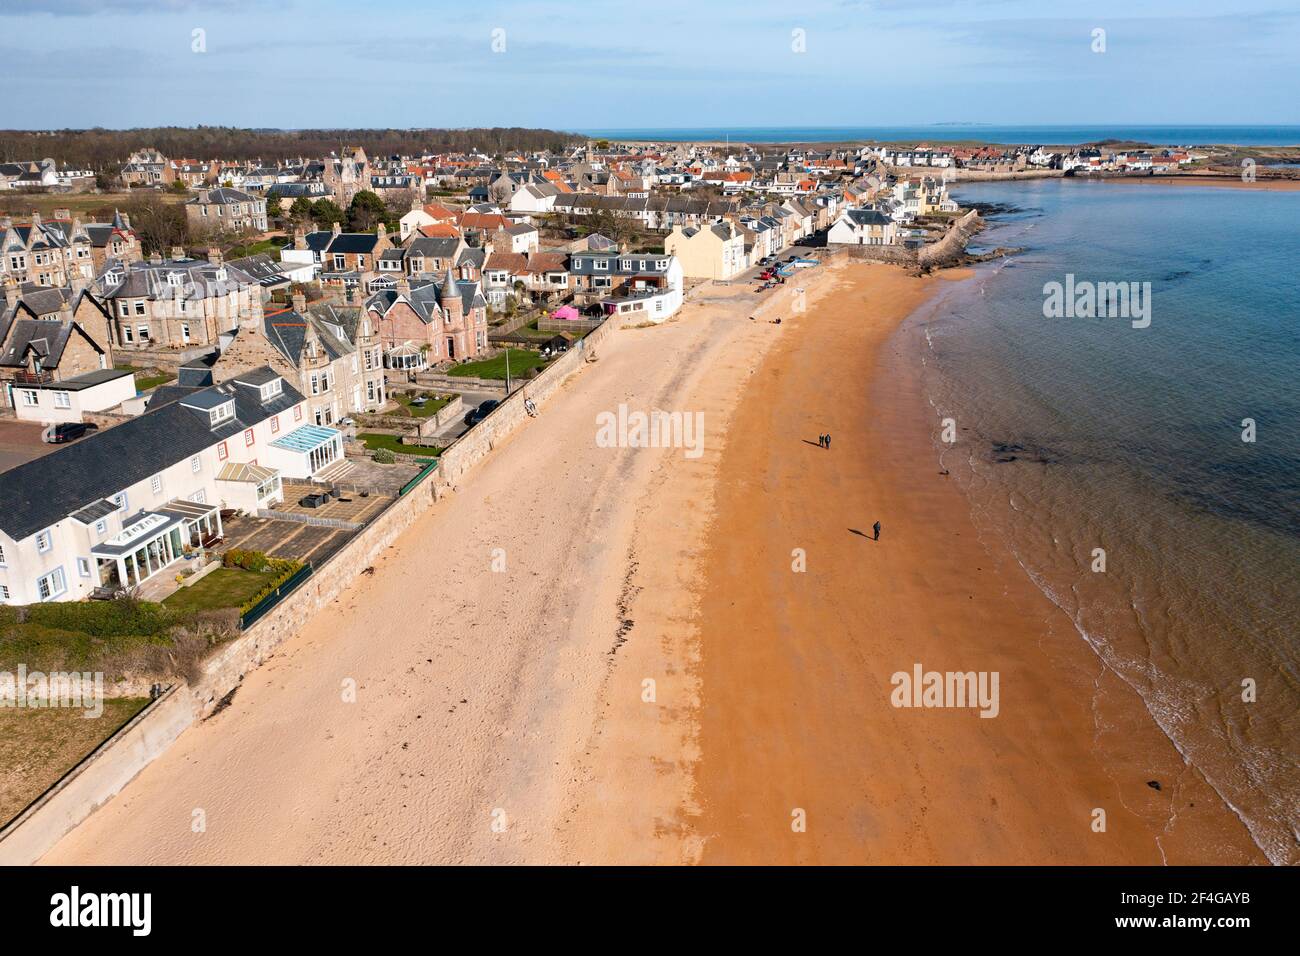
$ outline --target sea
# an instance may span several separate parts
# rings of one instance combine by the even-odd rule
[[[652,128],[629,128],[578,131],[580,135],[602,139],[671,142],[728,141],[757,143],[830,142],[866,141],[885,142],[955,142],[1016,144],[1076,145],[1107,140],[1150,143],[1158,146],[1232,144],[1248,146],[1300,146],[1300,126],[1256,125],[993,125],[954,123],[929,125],[879,126]]]
[[[982,533],[1001,536],[1034,582],[1063,610],[1103,665],[1138,692],[1159,727],[1247,826],[1258,847],[1276,864],[1300,861],[1300,192],[1055,180],[960,184],[956,199],[985,209],[990,226],[976,238],[983,247],[1020,248],[1011,257],[978,265],[972,279],[948,284],[924,309],[925,389],[937,415],[955,419],[958,442],[936,441],[936,452],[962,485]],[[1046,316],[1051,284],[1069,282],[1149,282],[1150,319]]]

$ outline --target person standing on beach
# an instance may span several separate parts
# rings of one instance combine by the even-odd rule
[[[819,447],[825,447],[825,442],[826,438],[825,434],[819,434],[819,438],[818,441]]]
[[[878,541],[880,536],[881,526],[881,522],[878,520],[873,523],[873,540]]]
[[[831,441],[831,437],[828,432],[825,436],[825,448],[829,449]]]

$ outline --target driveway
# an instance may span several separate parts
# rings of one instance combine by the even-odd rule
[[[22,422],[14,420],[0,420],[0,472],[6,471],[19,465],[49,453],[60,446],[46,444],[41,439],[42,425],[36,423]]]

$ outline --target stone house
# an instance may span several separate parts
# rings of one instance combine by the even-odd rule
[[[147,261],[124,263],[111,259],[95,281],[99,296],[108,302],[111,312],[111,347],[122,351],[165,348],[181,348],[194,345],[216,345],[220,335],[238,327],[241,318],[262,310],[262,288],[257,279],[224,262],[218,249],[209,250],[209,260],[184,259],[182,250],[175,249],[170,260],[155,256]]]
[[[264,232],[268,229],[266,200],[235,189],[222,187],[202,190],[185,204],[187,223],[192,233],[215,232],[244,232],[249,231]]]

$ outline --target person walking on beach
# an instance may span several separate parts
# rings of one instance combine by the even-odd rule
[[[831,437],[828,432],[825,436],[825,448],[829,449],[831,442]]]
[[[873,540],[878,541],[880,536],[881,526],[881,522],[878,520],[873,523]]]

